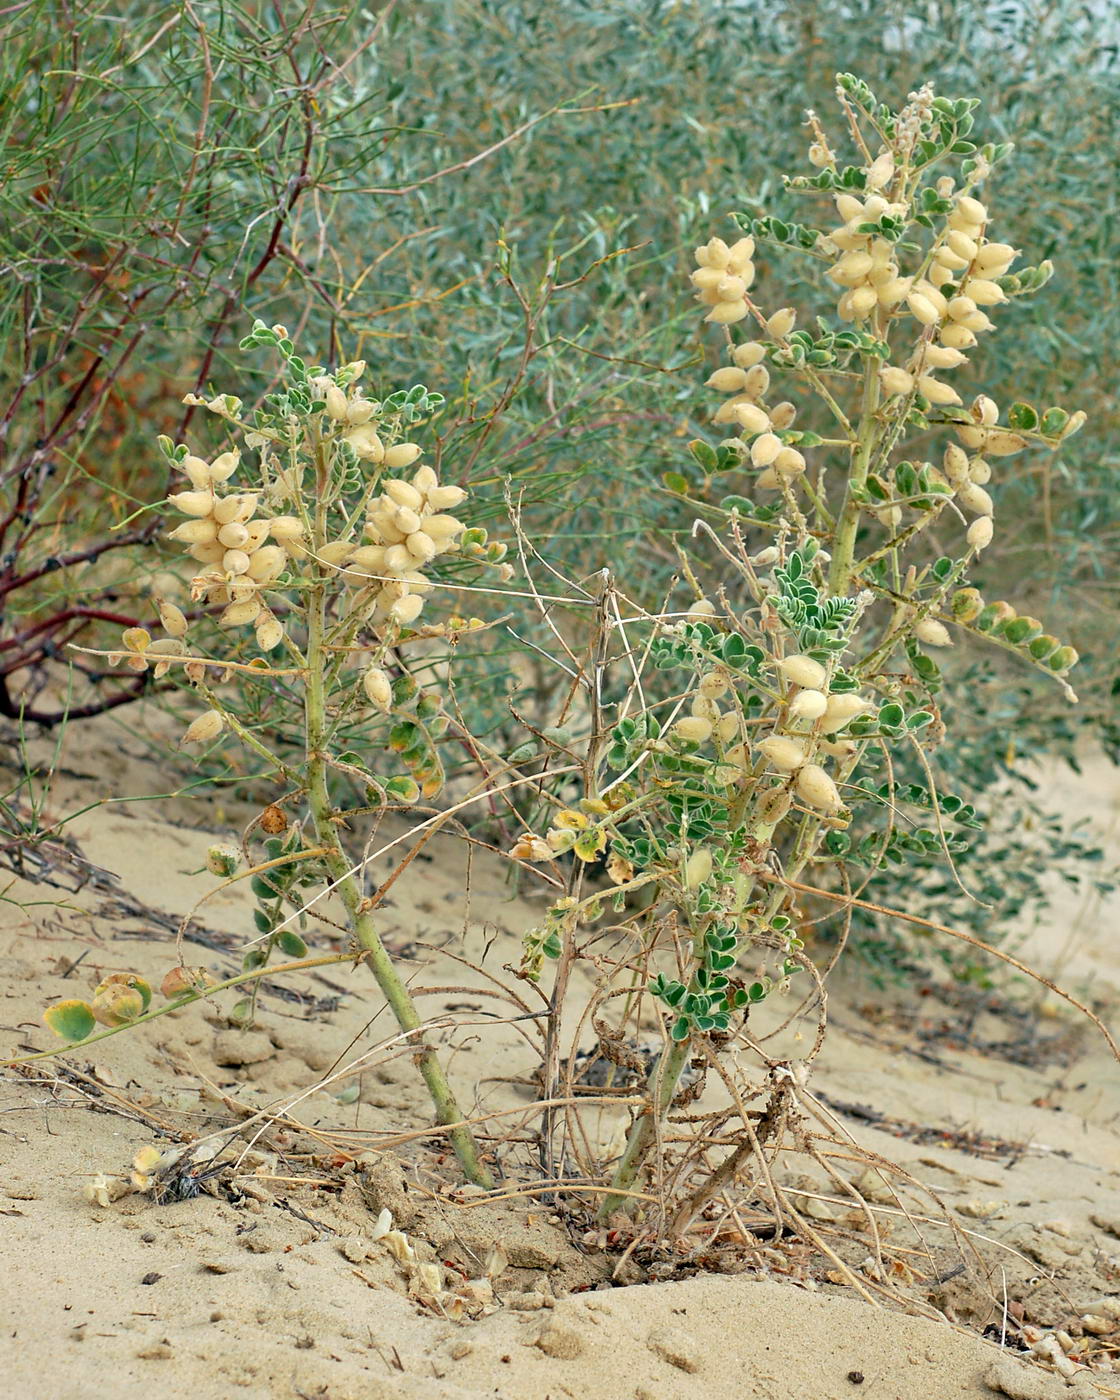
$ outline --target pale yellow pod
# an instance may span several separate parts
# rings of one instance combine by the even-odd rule
[[[998,276],[1003,275],[1020,254],[1010,244],[993,242],[980,247],[975,259],[975,271],[988,276]]]
[[[384,562],[387,572],[397,574],[402,573],[413,565],[414,558],[404,543],[397,543],[387,547],[385,551]]]
[[[854,757],[858,750],[858,746],[852,739],[841,739],[837,740],[821,739],[818,747],[825,753],[835,758],[846,759]]]
[[[429,593],[435,585],[421,573],[414,570],[406,570],[402,576],[402,580],[408,587],[409,593],[425,594]]]
[[[747,283],[740,277],[728,275],[722,278],[715,288],[719,302],[736,301],[744,297],[747,290]]]
[[[752,464],[761,468],[771,465],[781,452],[783,445],[780,438],[771,432],[766,432],[755,438],[751,446],[750,453]]]
[[[748,401],[734,403],[732,407],[732,418],[747,432],[753,435],[767,431],[770,426],[770,420],[765,411],[756,404]]]
[[[449,547],[446,543],[465,530],[466,526],[463,522],[448,514],[435,514],[423,517],[422,521],[424,532],[437,542],[445,547]]]
[[[220,527],[236,521],[241,511],[241,497],[237,494],[232,494],[216,499],[213,508],[213,515],[215,520]]]
[[[949,248],[967,264],[976,259],[979,249],[976,241],[957,230],[950,230],[946,241]]]
[[[364,671],[362,678],[362,686],[367,699],[378,708],[387,713],[392,708],[392,688],[390,678],[386,672],[374,664]]]
[[[245,551],[238,549],[226,549],[223,555],[222,567],[225,572],[235,576],[247,573],[251,562],[250,557]]]
[[[690,281],[699,291],[714,291],[726,277],[726,269],[707,267],[701,267],[690,274]]]
[[[858,715],[870,708],[870,703],[862,697],[854,693],[846,692],[830,696],[823,720],[823,732],[829,735],[836,732]]]
[[[337,422],[344,422],[348,421],[347,408],[347,400],[345,392],[335,384],[329,384],[325,391],[325,410],[328,416]]]
[[[204,544],[192,545],[188,551],[191,558],[203,564],[216,564],[220,562],[225,552],[224,547],[215,540]]]
[[[968,266],[970,259],[954,251],[950,245],[939,249],[937,255],[937,261],[935,265],[947,270],[958,271]],[[936,285],[941,286],[940,280],[931,271],[930,279]]]
[[[208,491],[185,491],[167,497],[168,502],[185,515],[196,518],[203,518],[210,515],[216,502],[212,493]]]
[[[733,324],[743,319],[750,313],[745,299],[716,303],[704,320],[709,323],[726,325]]]
[[[791,401],[782,401],[769,410],[772,426],[780,431],[791,427],[796,418],[797,412],[796,406]]]
[[[946,447],[943,457],[943,462],[946,478],[955,485],[960,484],[969,476],[969,461],[967,455],[959,445],[951,444]]]
[[[868,251],[859,250],[845,253],[841,259],[828,270],[828,276],[839,284],[851,287],[857,286],[864,280],[874,264],[874,260]]]
[[[714,698],[699,691],[693,695],[690,704],[690,712],[692,716],[703,718],[711,722],[713,726],[718,722],[722,714]]]
[[[199,457],[192,455],[186,455],[178,465],[179,469],[186,474],[192,485],[197,491],[205,491],[212,486],[213,480],[209,463]]]
[[[730,713],[721,717],[716,724],[716,735],[721,745],[728,745],[739,735],[739,715]]]
[[[771,736],[758,743],[755,747],[770,765],[780,771],[793,772],[805,762],[805,745],[800,741],[786,736]]]
[[[240,549],[249,541],[249,532],[245,526],[237,521],[222,526],[218,531],[217,540],[228,549]]]
[[[773,313],[766,322],[767,329],[771,335],[778,339],[782,339],[789,335],[795,327],[797,318],[795,309],[788,307],[784,307]]]
[[[878,285],[876,289],[877,297],[880,305],[886,308],[894,307],[903,301],[909,295],[914,279],[906,277],[895,277]]]
[[[706,382],[706,386],[712,388],[721,393],[736,393],[743,390],[746,382],[746,375],[744,370],[736,366],[726,366],[718,369],[711,374]]]
[[[823,690],[826,683],[827,671],[824,665],[806,654],[796,654],[784,658],[778,662],[777,669],[786,680],[794,684],[808,689]]]
[[[914,636],[925,645],[935,647],[949,647],[953,645],[952,637],[945,625],[935,618],[925,617],[918,620],[914,626]]]
[[[988,220],[988,211],[982,203],[971,196],[962,195],[957,198],[956,209],[966,222],[984,225]]]
[[[746,342],[735,347],[732,352],[732,358],[737,366],[744,369],[748,369],[761,363],[765,357],[765,346],[758,342]]]
[[[918,377],[917,384],[918,389],[932,404],[952,404],[959,405],[963,402],[956,390],[951,386],[944,384],[929,376],[922,375]]]
[[[800,770],[795,781],[795,787],[798,795],[809,805],[816,809],[831,814],[842,809],[843,803],[835,783],[823,768],[816,764],[808,764]]]
[[[700,598],[691,604],[687,611],[689,616],[698,617],[713,617],[718,615],[715,605],[708,598]]]
[[[269,532],[274,539],[281,543],[301,538],[304,532],[303,523],[295,516],[282,516],[271,519],[268,523]]]
[[[284,634],[282,625],[274,615],[268,614],[257,621],[255,632],[257,643],[262,651],[272,651],[283,639]]]
[[[823,692],[813,689],[804,689],[797,693],[790,705],[790,715],[796,718],[814,721],[822,716],[827,708],[828,698]]]
[[[375,403],[361,397],[355,397],[349,401],[346,410],[346,421],[353,426],[360,426],[368,423],[375,411]]]
[[[183,522],[170,532],[166,538],[188,545],[207,544],[216,542],[218,527],[212,518],[191,518]]]
[[[288,560],[286,552],[280,545],[266,545],[255,551],[250,557],[247,572],[250,578],[261,583],[271,582],[285,570]]]
[[[755,250],[755,241],[753,236],[747,235],[739,239],[727,249],[727,266],[738,271],[753,258]]]
[[[422,495],[427,496],[430,491],[438,486],[438,479],[433,468],[427,464],[422,464],[417,470],[412,479],[412,484]]]
[[[247,538],[242,547],[249,553],[253,553],[263,545],[269,534],[269,522],[265,520],[253,520],[246,523]]]
[[[780,490],[786,478],[779,475],[772,466],[763,470],[756,479],[755,484],[758,488],[768,490]]]
[[[968,294],[977,306],[986,306],[1002,304],[1008,300],[1007,295],[997,282],[982,278],[971,278],[967,283]]]
[[[848,300],[853,319],[858,320],[867,319],[879,304],[878,292],[873,286],[863,285],[854,289],[849,293]]]
[[[985,440],[985,451],[991,455],[998,456],[1013,455],[1027,446],[1027,440],[1018,434],[999,430],[988,433]]]
[[[770,374],[768,368],[763,364],[758,364],[746,371],[744,381],[743,392],[752,399],[758,399],[766,393],[770,385]]]
[[[919,280],[914,283],[913,291],[932,303],[942,317],[947,313],[948,305],[948,300],[943,293],[928,280]]]
[[[966,326],[959,323],[953,323],[944,326],[941,330],[940,337],[942,344],[951,348],[962,350],[976,346],[976,334]]]
[[[940,314],[934,303],[921,293],[911,291],[907,298],[907,304],[911,312],[922,324],[929,325],[937,323],[940,319]]]
[[[967,357],[957,348],[928,344],[925,350],[925,356],[926,364],[932,368],[953,368],[967,363]]]
[[[789,478],[795,477],[803,473],[806,468],[806,461],[803,455],[796,448],[785,446],[777,455],[773,464],[773,469],[781,476]]]
[[[423,607],[423,599],[414,593],[400,598],[391,604],[388,615],[399,624],[408,625],[417,619]]]
[[[415,512],[421,511],[424,504],[424,499],[420,492],[412,485],[402,480],[391,479],[383,482],[383,493],[399,506],[406,507]]]
[[[434,511],[452,510],[464,502],[468,494],[462,487],[451,485],[432,487],[427,494],[429,507]]]
[[[994,528],[992,518],[985,516],[980,516],[971,523],[966,534],[967,542],[970,548],[978,552],[982,551],[991,544],[994,533]]]
[[[224,610],[218,619],[219,625],[224,628],[229,628],[253,623],[262,611],[262,604],[258,597],[252,597],[245,600],[232,602]]]
[[[422,452],[422,448],[415,443],[403,442],[388,448],[385,453],[384,464],[388,469],[393,470],[407,468],[418,459]]]
[[[346,562],[351,556],[355,547],[353,541],[347,540],[334,540],[324,544],[318,552],[318,559],[329,566],[337,566]]]
[[[710,720],[703,717],[690,715],[679,718],[673,726],[673,733],[684,742],[703,744],[711,738],[714,726]]]
[[[864,203],[849,193],[838,193],[835,197],[835,205],[840,218],[846,223],[856,220],[863,221],[865,212]]]
[[[687,859],[683,873],[683,883],[686,889],[696,889],[710,877],[713,867],[713,859],[710,849],[701,846],[691,853]]]
[[[434,558],[438,550],[436,543],[425,531],[417,531],[408,535],[405,542],[405,547],[418,563],[423,564]]]
[[[180,741],[181,745],[207,742],[217,737],[221,732],[225,723],[223,715],[215,710],[209,710],[191,722]]]
[[[964,327],[975,334],[983,333],[994,329],[994,322],[983,312],[978,309],[961,317],[956,324],[960,327]]]
[[[724,240],[714,235],[703,247],[696,250],[697,261],[707,266],[721,268],[726,267],[731,254],[730,249]]]
[[[967,509],[980,516],[992,516],[994,512],[994,506],[991,496],[984,488],[971,482],[967,482],[958,490],[958,500]]]
[[[224,453],[214,459],[210,466],[211,479],[216,482],[223,482],[229,479],[238,469],[241,454],[237,450]]]
[[[979,395],[973,401],[971,408],[972,415],[977,421],[986,426],[993,426],[998,422],[999,414],[998,405],[989,396]]]
[[[349,562],[353,565],[374,574],[384,569],[385,565],[385,547],[377,545],[360,546],[352,552]]]
[[[418,513],[406,506],[401,506],[396,509],[393,519],[396,526],[406,537],[416,532],[421,526],[421,519]]]
[[[160,619],[161,625],[171,638],[182,638],[188,632],[188,623],[185,615],[175,604],[157,597],[155,601]]]
[[[344,439],[360,460],[372,462],[376,464],[384,462],[386,455],[386,450],[382,441],[372,425],[365,424],[352,428],[344,434]]]
[[[990,465],[983,457],[974,457],[969,464],[967,472],[968,480],[977,485],[984,486],[991,482],[992,470]]]
[[[903,369],[893,366],[884,366],[879,372],[880,383],[887,395],[896,396],[910,393],[914,386],[914,379],[912,375]]]

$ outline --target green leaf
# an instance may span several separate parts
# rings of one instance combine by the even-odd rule
[[[82,999],[70,999],[56,1004],[46,1011],[43,1018],[48,1027],[61,1038],[71,1043],[85,1040],[96,1029],[96,1023],[91,1007]]]
[[[706,442],[698,438],[689,442],[688,447],[691,454],[703,470],[710,473],[717,469],[718,460],[716,451]]]
[[[1028,404],[1021,402],[1015,402],[1008,411],[1008,424],[1010,428],[1019,431],[1034,431],[1039,425],[1039,416],[1035,409]]]
[[[300,959],[306,957],[308,950],[305,941],[292,929],[283,929],[277,936],[277,945],[289,957]]]
[[[689,482],[681,473],[673,471],[666,471],[662,477],[663,483],[669,490],[681,495],[689,495]]]

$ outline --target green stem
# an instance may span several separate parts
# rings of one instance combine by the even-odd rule
[[[880,388],[877,361],[869,358],[865,367],[858,433],[854,447],[844,503],[838,523],[828,583],[833,596],[842,597],[848,594],[853,570],[855,546],[861,507],[859,497],[866,482],[871,458],[875,446]]]
[[[326,620],[325,585],[318,580],[307,594],[307,679],[305,700],[307,771],[309,804],[318,842],[325,848],[324,861],[347,914],[352,931],[400,1028],[406,1032],[418,1031],[422,1020],[409,992],[379,936],[371,913],[364,906],[363,891],[339,844],[328,789],[325,750],[327,722],[325,696],[325,666],[328,660],[323,644]],[[477,1145],[458,1104],[434,1049],[416,1040],[415,1059],[435,1106],[437,1122],[449,1126],[448,1136],[466,1177],[477,1185],[490,1189],[494,1182],[479,1157]],[[321,539],[321,521],[317,518],[316,538]]]

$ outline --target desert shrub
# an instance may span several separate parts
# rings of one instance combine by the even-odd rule
[[[976,99],[939,97],[926,84],[893,111],[858,77],[838,77],[839,121],[810,120],[808,160],[786,186],[804,210],[797,222],[745,210],[732,242],[715,235],[696,249],[691,283],[722,346],[708,383],[717,431],[688,445],[698,469],[741,488],[702,508],[676,561],[681,579],[653,612],[607,571],[575,579],[540,554],[521,510],[511,512],[514,553],[489,541],[463,486],[443,483],[412,438],[436,433],[445,401],[427,386],[368,392],[366,364],[310,365],[281,326],[257,322],[242,349],[270,348],[282,363],[276,386],[254,410],[235,393],[187,397],[236,432],[254,464],[243,468],[237,448],[204,457],[166,436],[159,443],[170,467],[188,478],[166,507],[184,518],[169,537],[190,556],[197,621],[167,595],[152,599],[166,636],[130,626],[105,653],[111,664],[189,685],[205,705],[183,735],[190,746],[236,739],[254,754],[273,793],[236,852],[213,852],[214,874],[253,882],[260,932],[238,977],[213,987],[198,969],[172,967],[161,988],[171,1008],[254,983],[276,950],[294,959],[271,973],[352,957],[369,964],[430,1089],[438,1118],[472,1181],[492,1179],[375,921],[380,894],[363,884],[372,850],[345,836],[389,809],[415,811],[414,842],[476,805],[531,789],[542,817],[515,840],[508,856],[564,890],[524,940],[521,982],[549,986],[537,1014],[507,985],[511,1012],[532,1022],[542,1056],[538,1188],[584,1190],[606,1226],[638,1208],[672,1239],[726,1192],[759,1192],[825,1254],[833,1255],[772,1177],[825,1032],[825,968],[807,955],[805,923],[869,908],[994,953],[984,940],[944,926],[941,908],[886,910],[867,897],[869,882],[938,864],[952,875],[978,824],[973,803],[945,781],[941,753],[954,754],[954,709],[941,664],[956,642],[998,653],[1070,699],[1076,649],[972,580],[997,538],[991,483],[1015,460],[1061,451],[1085,423],[1081,409],[959,392],[978,341],[1046,284],[1052,271],[998,238],[986,188],[1010,147],[972,140]],[[453,645],[486,625],[464,613],[480,569],[566,682],[560,711],[508,752],[479,741],[452,700]],[[92,997],[51,1007],[47,1022],[79,1047],[164,1013],[138,978],[116,973]],[[585,1129],[572,1075],[588,1025],[611,1072],[638,1071],[640,1098],[620,1143]],[[761,252],[816,261],[828,310],[812,321],[764,289]],[[818,1035],[801,1059],[774,1061],[750,1013],[788,1020],[813,1008]],[[334,891],[353,947],[316,956],[303,939]],[[430,817],[419,812],[445,788],[443,753],[456,744],[472,752],[476,780]],[[273,747],[274,724],[246,723],[245,695],[263,691],[303,736]],[[803,1135],[793,1140],[835,1181],[845,1156]],[[594,968],[594,993],[577,1015],[567,991],[580,961]],[[251,995],[228,1012],[240,1024],[254,1015]],[[432,608],[447,587],[455,612]]]

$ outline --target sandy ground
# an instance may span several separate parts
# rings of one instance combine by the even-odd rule
[[[398,1140],[428,1122],[408,1061],[375,1046],[391,1034],[365,971],[340,963],[263,996],[258,1030],[234,1032],[216,1009],[197,1004],[82,1053],[3,1072],[0,1082],[0,1376],[12,1400],[84,1400],[107,1392],[120,1397],[500,1397],[504,1400],[653,1400],[662,1396],[904,1400],[1120,1395],[1120,1331],[1079,1337],[1081,1315],[1106,1313],[1120,1294],[1120,1078],[1106,1045],[1049,998],[1040,1008],[1026,983],[1003,996],[946,997],[936,986],[880,991],[856,968],[833,986],[830,1035],[812,1082],[822,1104],[854,1142],[897,1163],[933,1192],[918,1208],[951,1213],[976,1253],[980,1273],[900,1281],[899,1308],[873,1307],[786,1248],[757,1249],[737,1273],[678,1271],[670,1281],[613,1287],[618,1260],[529,1194],[491,1202],[455,1191],[453,1165],[420,1142]],[[167,773],[134,737],[160,721],[136,711],[73,731],[56,771],[48,812],[56,818],[103,797],[128,798],[67,823],[76,855],[57,851],[0,880],[0,1027],[6,1054],[51,1046],[41,1013],[53,999],[86,994],[109,971],[139,971],[157,982],[174,960],[174,926],[217,881],[200,870],[208,844],[232,837],[251,811],[234,790],[224,800],[158,797]],[[458,952],[500,972],[542,910],[540,899],[510,895],[500,864],[476,857],[468,876],[460,850],[436,843],[394,889],[383,919],[387,938],[414,969],[427,1012],[453,1011],[458,1025],[441,1034],[456,1083],[490,1113],[529,1104],[534,1052],[517,1027],[496,1024],[485,978],[448,960]],[[124,1173],[137,1150],[223,1130],[268,1106],[285,1116],[264,1119],[232,1185],[162,1204],[136,1193],[101,1207],[82,1192],[97,1173]],[[1018,936],[1014,945],[1108,1014],[1120,990],[1117,902],[1068,905]],[[229,976],[252,929],[250,902],[235,888],[199,907],[187,960]],[[1120,775],[1098,762],[1082,778],[1064,771],[1047,784],[1058,810],[1088,816],[1116,855]],[[1070,1383],[1020,1355],[1010,1338],[1020,1322],[1074,1333],[1073,1354],[1094,1362]],[[386,1206],[416,1254],[399,1258],[375,1227]],[[950,1275],[961,1251],[931,1222],[932,1247]],[[892,1200],[863,1179],[884,1231],[892,1229]],[[352,1076],[318,1088],[332,1066],[362,1057]],[[823,1223],[843,1213],[821,1200],[808,1212]],[[423,1263],[442,1280],[435,1301],[425,1293]]]

